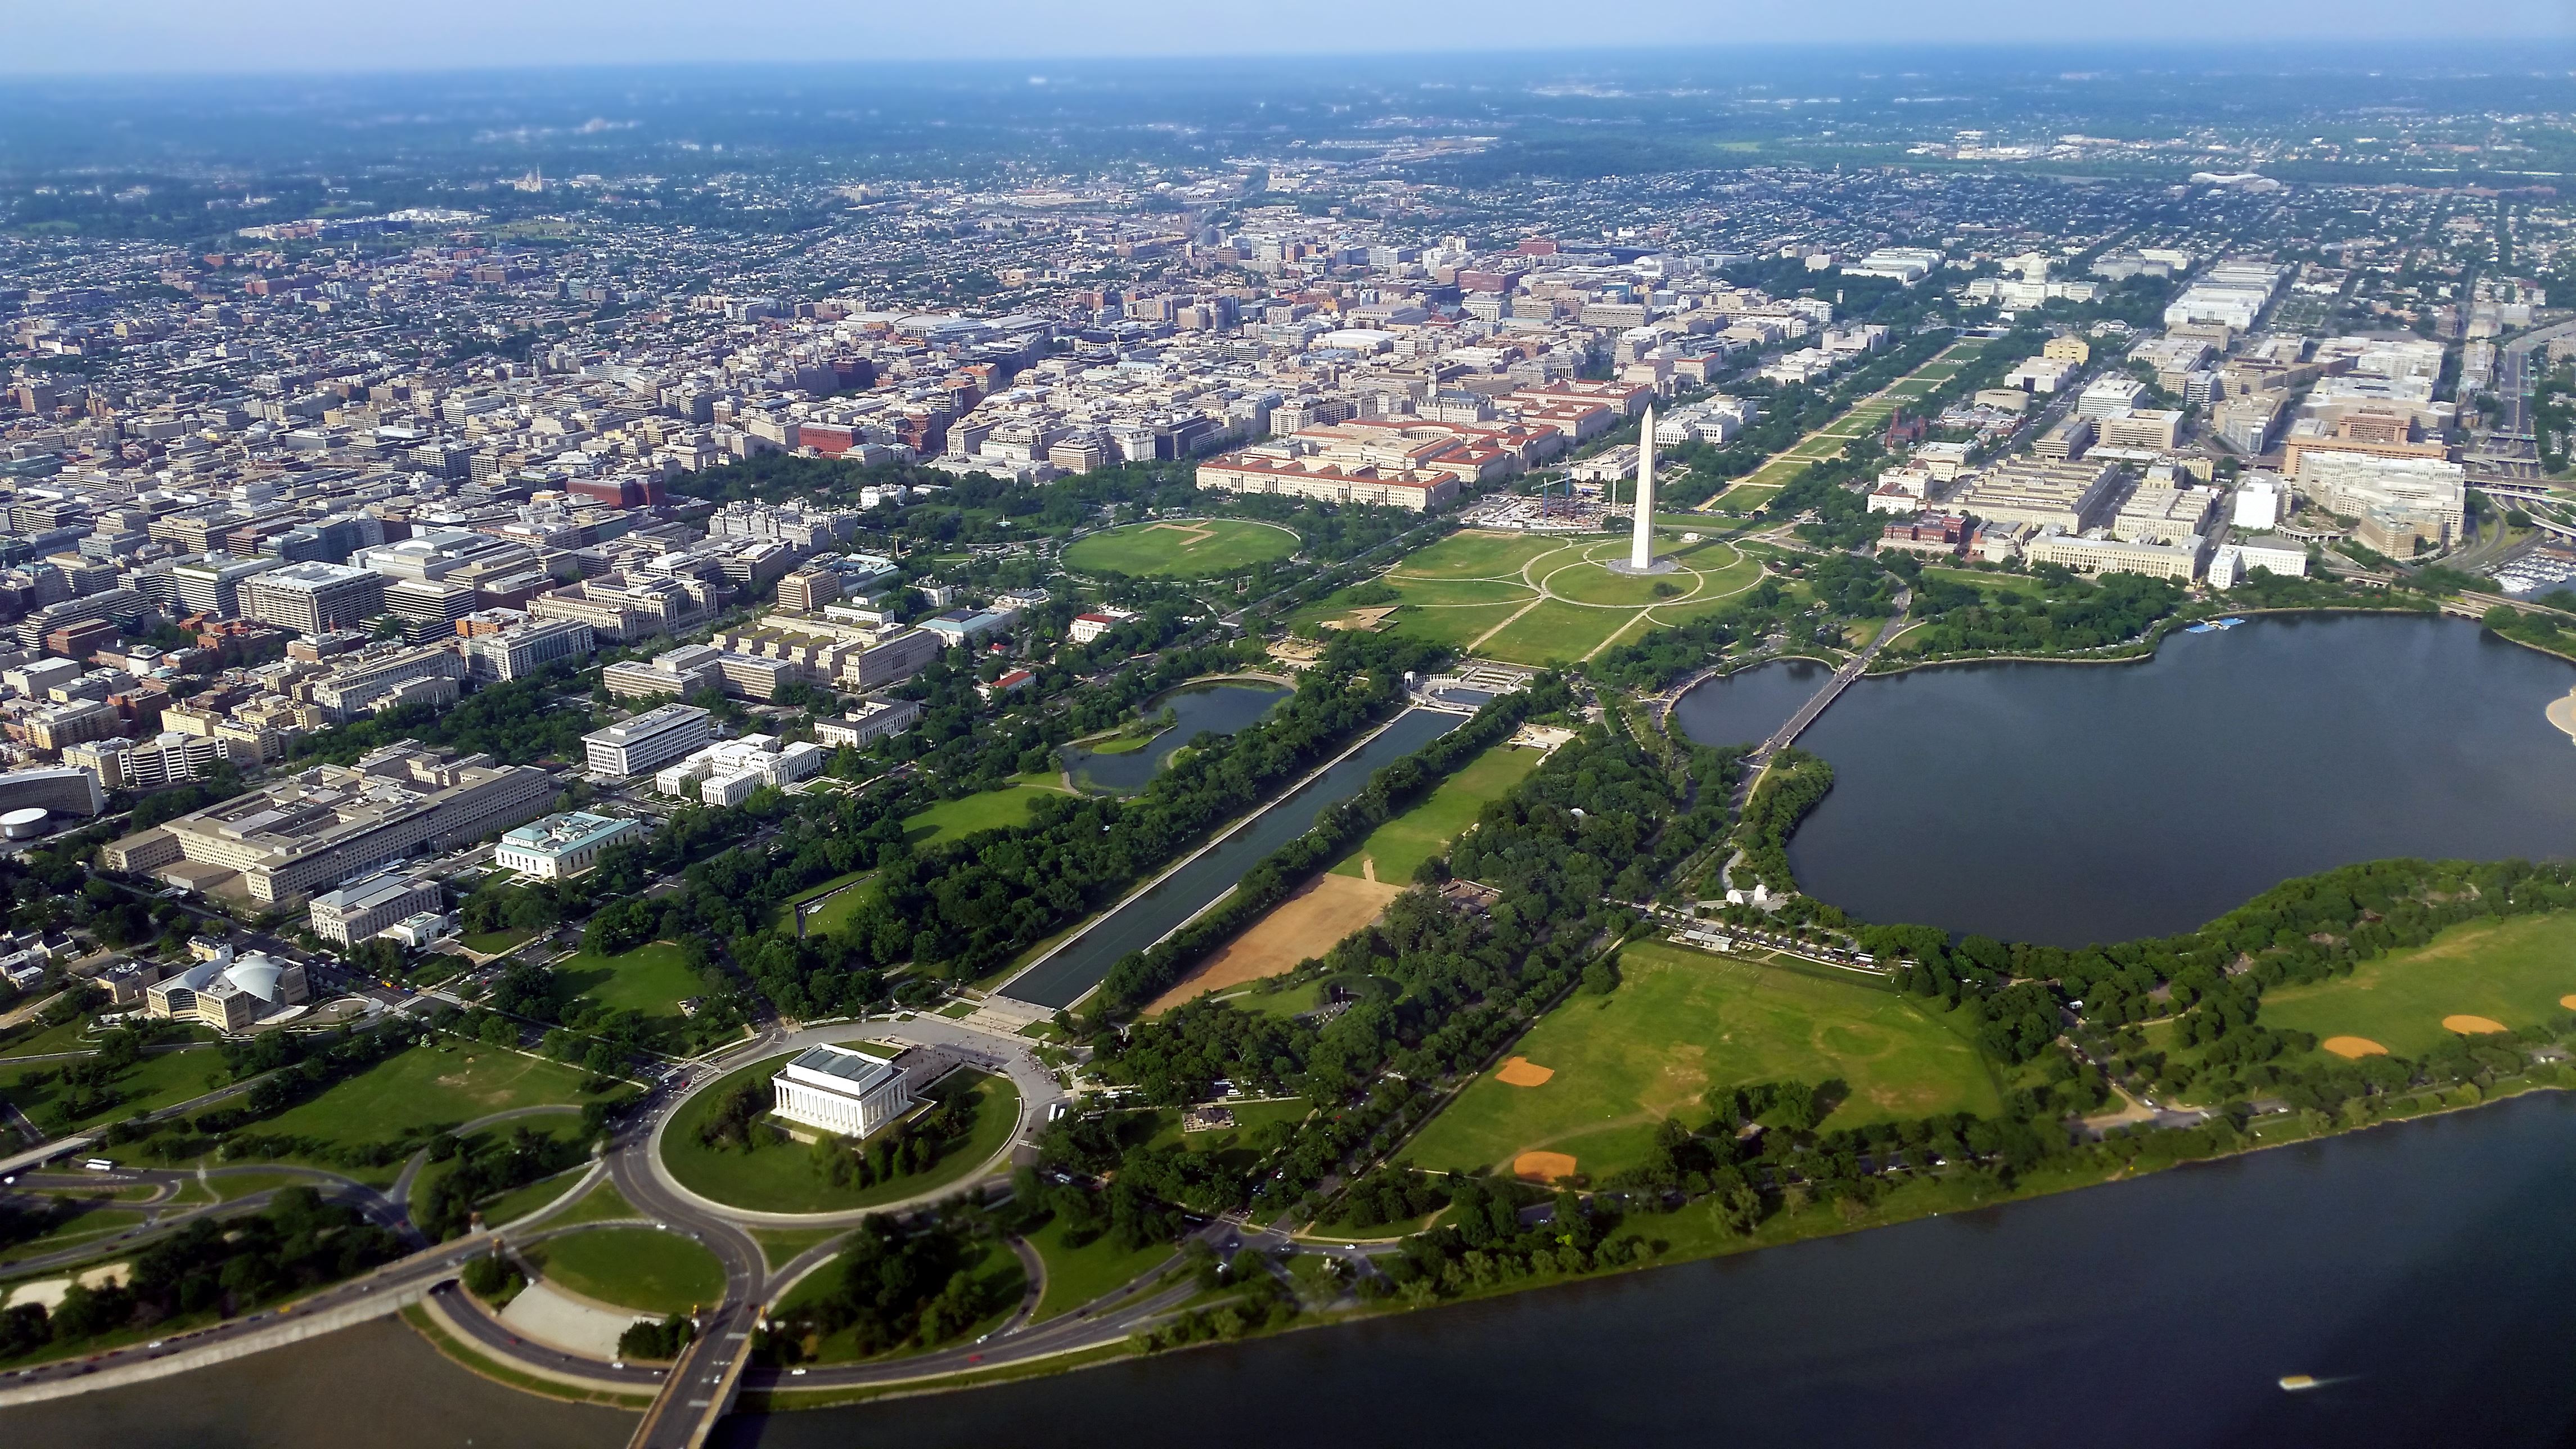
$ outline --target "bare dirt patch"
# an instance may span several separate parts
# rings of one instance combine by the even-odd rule
[[[2463,1035],[2501,1033],[2509,1029],[2503,1024],[2492,1019],[2474,1015],[2457,1014],[2444,1017],[2442,1024],[2445,1029]]]
[[[1167,531],[1183,535],[1182,549],[1186,551],[1216,536],[1216,531],[1199,525],[1169,522],[1160,522],[1149,526],[1145,532]]]
[[[2368,1056],[2389,1055],[2389,1049],[2374,1040],[2356,1036],[2340,1035],[2327,1038],[2321,1043],[2322,1049],[2332,1054],[2349,1059],[2357,1059]]]
[[[1156,1015],[1210,992],[1289,972],[1302,960],[1318,955],[1348,935],[1373,923],[1403,888],[1395,885],[1328,874],[1320,875],[1226,945],[1200,969],[1179,982],[1148,1006],[1146,1015]]]
[[[1515,1176],[1524,1180],[1545,1184],[1575,1175],[1578,1161],[1573,1155],[1548,1151],[1530,1151],[1518,1154],[1514,1159],[1512,1169]]]
[[[1514,1056],[1508,1058],[1497,1074],[1497,1080],[1509,1085],[1524,1087],[1536,1087],[1546,1084],[1555,1074],[1553,1069],[1533,1063],[1522,1057]]]

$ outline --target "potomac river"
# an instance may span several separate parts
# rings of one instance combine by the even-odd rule
[[[1868,921],[1912,923],[2067,946],[2191,930],[2286,878],[2383,857],[2536,858],[2576,852],[2576,750],[2544,713],[2576,683],[2576,665],[2489,636],[2473,622],[2412,616],[2330,615],[2258,618],[2227,632],[2170,635],[2151,661],[2121,664],[2001,663],[1939,666],[1855,683],[1796,743],[1834,765],[1835,787],[1790,840],[1789,858],[1803,889]],[[1682,698],[1676,715],[1691,738],[1714,744],[1760,740],[1826,678],[1821,665],[1785,660],[1702,685]]]
[[[908,1449],[1305,1449],[1321,1441],[1367,1449],[1498,1442],[1542,1424],[1578,1443],[1820,1445],[2077,1443],[2162,1449],[2209,1445],[2334,1444],[2340,1449],[2554,1446],[2576,1421],[2575,1241],[2564,1208],[2576,1194],[2576,1095],[2548,1094],[1948,1218],[958,1394],[726,1421],[719,1443],[789,1449],[898,1445]],[[406,1330],[382,1323],[171,1380],[0,1412],[0,1436],[22,1444],[114,1443],[126,1449],[448,1449],[615,1449],[634,1416],[525,1398],[448,1364]],[[2300,1395],[2276,1387],[2288,1373],[2327,1381]]]

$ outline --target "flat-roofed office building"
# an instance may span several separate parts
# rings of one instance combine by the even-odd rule
[[[583,737],[588,767],[593,773],[623,777],[648,772],[699,749],[713,738],[714,730],[708,710],[676,703],[663,705]]]
[[[316,562],[289,564],[251,577],[244,587],[250,617],[309,635],[355,627],[385,611],[385,577],[366,569]]]

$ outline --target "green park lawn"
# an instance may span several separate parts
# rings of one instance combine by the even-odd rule
[[[570,1226],[587,1223],[640,1219],[648,1216],[632,1206],[612,1182],[604,1177],[574,1203],[544,1225],[549,1228]],[[560,1177],[548,1180],[559,1196],[588,1164],[576,1169],[572,1178]],[[486,1222],[502,1222],[508,1219],[495,1217],[487,1208]],[[520,1191],[525,1192],[548,1184],[538,1184]]]
[[[703,1143],[698,1134],[721,1100],[738,1087],[773,1076],[792,1054],[778,1055],[738,1070],[697,1092],[675,1112],[662,1136],[663,1163],[686,1188],[712,1200],[748,1210],[789,1213],[823,1213],[878,1206],[962,1183],[1004,1149],[1017,1125],[1019,1093],[1007,1078],[963,1070],[932,1087],[935,1096],[970,1090],[979,1098],[975,1126],[966,1138],[948,1149],[925,1171],[905,1174],[863,1189],[835,1187],[818,1166],[812,1148],[767,1125],[752,1149]]]
[[[1020,776],[1012,784],[1000,789],[941,801],[903,820],[906,841],[918,849],[938,845],[987,830],[1025,826],[1037,801],[1047,795],[1065,793],[1052,775]]]
[[[773,1272],[780,1270],[808,1250],[832,1239],[848,1234],[852,1229],[843,1226],[805,1229],[774,1229],[756,1228],[746,1229],[760,1246],[766,1266]]]
[[[1363,876],[1363,861],[1373,860],[1378,881],[1407,884],[1424,861],[1447,852],[1448,844],[1474,820],[1485,804],[1504,795],[1538,766],[1545,752],[1506,743],[1493,746],[1447,779],[1411,809],[1379,826],[1332,870],[1335,875]]]
[[[1501,532],[1463,531],[1446,536],[1406,556],[1392,568],[1387,582],[1400,585],[1405,579],[1518,579],[1524,563],[1569,545],[1566,538]]]
[[[0,1037],[0,1061],[12,1057],[27,1057],[92,1050],[97,1044],[95,1038],[83,1036],[84,1022],[77,1019],[49,1027],[36,1020],[30,1019]]]
[[[2402,1056],[2418,1057],[2450,1036],[2441,1021],[2452,1014],[2482,1017],[2519,1030],[2562,1019],[2570,1010],[2561,999],[2576,995],[2576,910],[2478,921],[2452,927],[2421,947],[2393,952],[2358,965],[2351,975],[2319,984],[2278,987],[2263,994],[2259,1021],[2266,1026],[2311,1032],[2320,1038],[2349,1035],[2369,1039]]]
[[[851,889],[842,892],[824,905],[813,910],[806,918],[806,932],[810,937],[828,934],[842,926],[873,893],[867,889]],[[773,914],[772,929],[793,933],[795,922],[794,909],[799,905],[864,880],[874,872],[863,870],[846,874],[800,892],[781,904]]]
[[[593,1299],[655,1315],[679,1314],[721,1301],[725,1274],[716,1257],[701,1245],[677,1233],[642,1227],[601,1227],[549,1238],[531,1250],[546,1280]]]
[[[1052,1217],[1044,1226],[1027,1235],[1027,1241],[1040,1255],[1046,1274],[1044,1289],[1032,1321],[1042,1321],[1079,1308],[1173,1259],[1177,1252],[1172,1244],[1152,1244],[1131,1251],[1117,1247],[1105,1233],[1075,1248],[1066,1242],[1063,1220]]]
[[[1155,1113],[1157,1122],[1145,1145],[1154,1149],[1176,1145],[1192,1153],[1240,1157],[1248,1169],[1255,1154],[1255,1145],[1263,1130],[1274,1123],[1303,1121],[1313,1113],[1313,1104],[1303,1097],[1230,1104],[1237,1123],[1233,1128],[1185,1133],[1180,1112],[1165,1109]]]
[[[1538,666],[1576,663],[1593,653],[1634,620],[1635,612],[1589,606],[1552,599],[1537,604],[1476,646],[1476,654],[1507,662]]]
[[[2047,593],[2046,585],[2040,580],[2023,574],[1952,568],[1927,568],[1922,571],[1926,576],[1979,589],[1991,596],[2010,594],[2038,597]]]
[[[258,1125],[257,1131],[353,1142],[379,1141],[412,1133],[425,1135],[508,1110],[545,1105],[580,1106],[584,1100],[579,1089],[585,1075],[572,1066],[446,1037],[433,1046],[407,1049]]]
[[[226,1078],[221,1056],[209,1049],[146,1054],[112,1081],[115,1101],[75,1115],[62,1112],[65,1088],[59,1080],[36,1082],[32,1078],[57,1077],[63,1068],[78,1064],[71,1059],[0,1066],[0,1098],[11,1103],[42,1127],[57,1134],[172,1106],[206,1094],[210,1074],[220,1087]]]
[[[1242,573],[1259,564],[1288,559],[1302,546],[1298,534],[1283,526],[1232,518],[1130,524],[1084,537],[1063,550],[1062,562],[1066,568],[1085,573],[1172,578],[1206,578]]]
[[[480,955],[499,955],[510,951],[534,937],[537,933],[533,930],[512,928],[467,935],[459,938],[460,944]]]
[[[556,964],[554,968],[558,988],[569,995],[587,997],[616,1010],[633,1010],[650,1017],[680,1020],[679,1001],[704,995],[707,989],[699,973],[688,965],[681,947],[675,942],[657,940],[612,957],[585,950]]]
[[[586,1162],[543,1179],[487,1198],[476,1205],[488,1226],[503,1225],[552,1205],[574,1189],[591,1165]]]
[[[130,1208],[100,1206],[79,1210],[45,1233],[0,1247],[0,1275],[5,1275],[13,1264],[77,1248],[95,1246],[102,1249],[124,1232],[144,1224],[144,1213]],[[0,1287],[0,1299],[6,1299],[7,1287]]]
[[[1907,997],[1855,982],[1847,984],[1653,942],[1639,942],[1621,953],[1622,983],[1608,997],[1577,993],[1537,1024],[1510,1052],[1555,1074],[1541,1086],[1510,1086],[1489,1073],[1464,1089],[1406,1149],[1405,1156],[1426,1169],[1505,1167],[1521,1152],[1543,1150],[1573,1155],[1579,1171],[1597,1179],[1639,1162],[1659,1121],[1673,1116],[1696,1128],[1705,1122],[1707,1090],[1769,1081],[1844,1082],[1850,1093],[1823,1123],[1829,1129],[1957,1111],[1991,1114],[2001,1109],[1995,1076],[1971,1042]]]

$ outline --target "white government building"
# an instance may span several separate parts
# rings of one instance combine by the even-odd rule
[[[900,1049],[865,1045],[851,1046],[817,1045],[797,1055],[773,1079],[776,1115],[789,1121],[854,1138],[868,1136],[910,1108],[913,1098],[901,1072],[894,1064]]]

